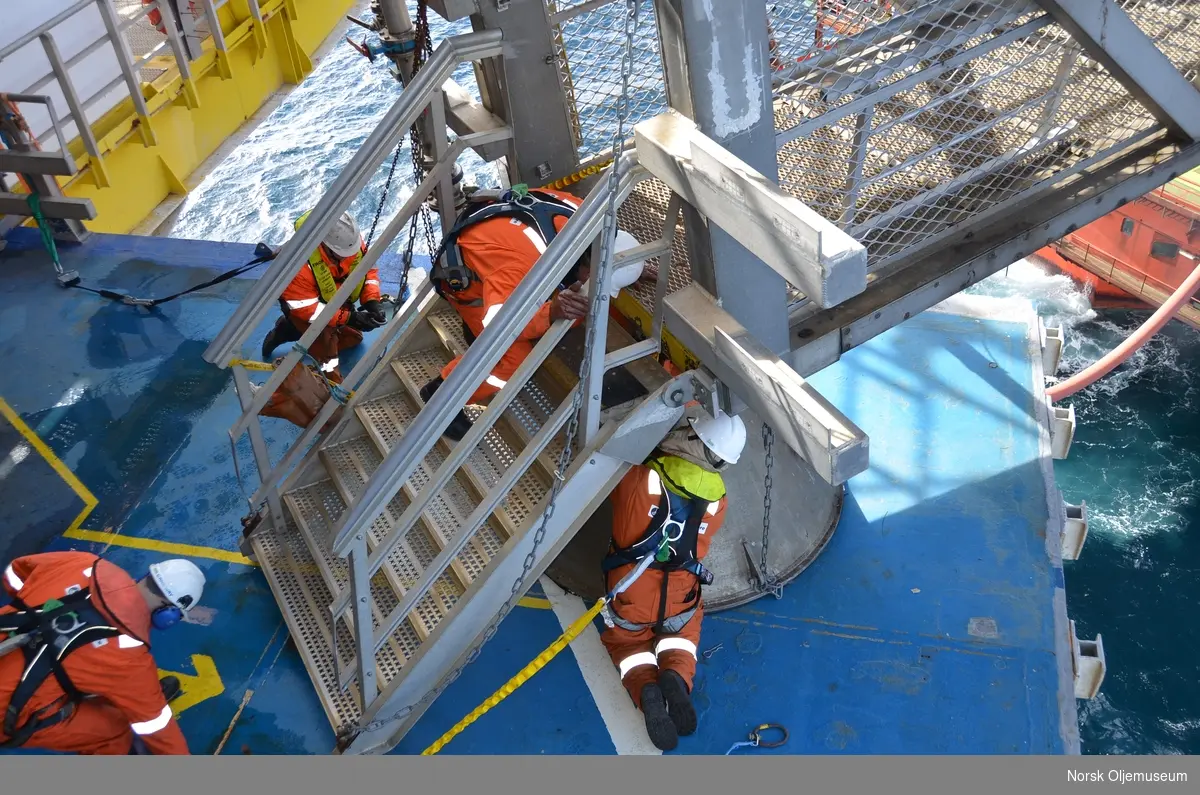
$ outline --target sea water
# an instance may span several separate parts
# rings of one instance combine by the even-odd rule
[[[1058,484],[1068,502],[1087,502],[1091,527],[1081,560],[1065,564],[1069,612],[1082,639],[1102,635],[1109,669],[1098,698],[1080,703],[1081,734],[1085,753],[1200,753],[1200,625],[1193,610],[1200,608],[1200,424],[1195,418],[1200,392],[1200,334],[1175,320],[1117,371],[1070,399],[1079,421],[1069,459],[1055,463]],[[315,205],[402,90],[379,57],[373,64],[343,41],[325,55],[305,82],[292,91],[264,122],[189,195],[176,220],[171,237],[280,244],[290,236],[295,217]],[[1059,376],[1079,370],[1121,341],[1149,313],[1092,311],[1084,291],[1067,277],[1049,274],[1034,262],[1022,260],[978,285],[970,292],[1031,298],[1048,323],[1063,325],[1067,339]],[[577,91],[586,91],[603,113],[584,122],[588,151],[602,150],[611,139],[617,93],[611,70],[590,73],[582,62],[573,74]],[[370,229],[389,171],[390,159],[378,169],[351,209],[365,233]],[[414,187],[407,140],[383,208],[383,223],[396,212]],[[614,4],[589,36],[589,45],[620,51],[619,4]],[[632,122],[660,111],[662,98],[651,80],[637,87]],[[472,153],[460,159],[468,184],[497,187],[494,170]],[[469,31],[469,22],[447,24],[431,12],[434,39]],[[638,34],[639,62],[652,56],[652,36]],[[458,68],[454,79],[474,91],[470,64]],[[343,32],[360,41],[365,31],[347,22]],[[399,272],[384,271],[384,279],[394,282]],[[419,238],[414,251],[429,253]],[[401,250],[403,234],[390,248]]]

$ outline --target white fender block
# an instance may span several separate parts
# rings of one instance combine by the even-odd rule
[[[1061,326],[1045,327],[1039,317],[1043,371],[1044,376],[1054,376],[1058,372],[1062,351],[1065,344],[1065,336]]]
[[[1073,406],[1060,407],[1050,404],[1051,430],[1050,428],[1052,457],[1057,460],[1066,459],[1073,440],[1076,424],[1076,420]]]
[[[1076,698],[1087,699],[1094,698],[1098,693],[1106,673],[1106,660],[1101,636],[1097,635],[1093,641],[1079,639],[1076,634],[1076,625],[1073,619],[1070,623],[1072,658],[1074,674],[1074,688]]]
[[[1088,524],[1086,501],[1082,501],[1080,505],[1073,505],[1063,502],[1064,516],[1061,556],[1063,560],[1074,560],[1078,559],[1087,536]]]

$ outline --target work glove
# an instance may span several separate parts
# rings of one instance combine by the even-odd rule
[[[361,309],[371,315],[377,323],[377,327],[386,324],[387,318],[382,302],[377,300],[362,302]]]
[[[351,312],[347,324],[348,326],[361,332],[365,332],[373,330],[379,327],[382,323],[376,321],[375,317],[368,311],[362,309]]]

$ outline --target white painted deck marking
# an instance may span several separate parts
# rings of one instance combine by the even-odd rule
[[[590,624],[570,645],[581,673],[619,755],[661,755],[661,751],[651,743],[646,733],[644,719],[621,684],[614,667],[594,625]],[[563,630],[587,611],[580,597],[569,595],[547,577],[542,577],[539,581]]]

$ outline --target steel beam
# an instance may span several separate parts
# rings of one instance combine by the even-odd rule
[[[865,434],[780,359],[755,340],[744,327],[694,283],[666,299],[666,326],[720,381],[732,390],[766,421],[794,452],[809,463],[823,480],[836,485],[865,470],[868,464],[868,440]]]
[[[767,0],[723,0],[719,3],[678,0],[655,0],[670,106],[695,121],[700,130],[772,183],[779,183],[768,51]],[[743,247],[728,231],[706,224],[693,209],[684,208],[693,279],[721,301],[722,305],[774,353],[787,351],[787,289],[785,279]]]
[[[509,123],[514,132],[509,151],[508,165],[511,182],[542,185],[572,174],[579,162],[564,88],[554,55],[555,50],[548,13],[544,0],[512,0],[503,9],[493,0],[481,0],[478,12],[471,17],[474,30],[500,30],[505,43],[502,62],[494,66],[498,70],[480,82],[486,110]],[[483,66],[485,73],[494,65]]]
[[[1070,181],[1033,189],[1027,198],[985,227],[959,230],[957,236],[910,251],[862,294],[836,308],[819,311],[799,320],[792,328],[794,349],[790,356],[792,367],[805,377],[837,361],[840,355],[969,287],[1039,249],[1200,165],[1200,144],[1191,144],[1180,150],[1162,130],[1152,140],[1133,146],[1086,174],[1073,176]],[[1038,215],[1031,218],[1029,206],[1037,206]]]
[[[867,256],[864,246],[700,132],[692,121],[672,110],[637,125],[634,134],[640,164],[708,218],[710,231],[714,225],[726,231],[782,278],[804,291],[813,302],[822,307],[831,307],[858,294],[866,288]]]
[[[1135,24],[1115,0],[1037,0],[1076,41],[1136,98],[1161,123],[1176,136],[1189,141],[1200,140],[1200,91],[1186,79],[1149,37]]]
[[[41,201],[41,210],[47,219],[90,220],[95,219],[96,211],[90,199],[60,196],[56,197],[42,196]],[[0,214],[9,215],[32,216],[26,194],[3,192],[0,196]]]
[[[450,79],[443,83],[441,90],[445,98],[447,124],[456,135],[462,136],[505,129],[505,122],[489,111],[454,80]],[[474,147],[474,151],[486,162],[494,162],[506,154],[509,147],[508,142],[497,142]]]

